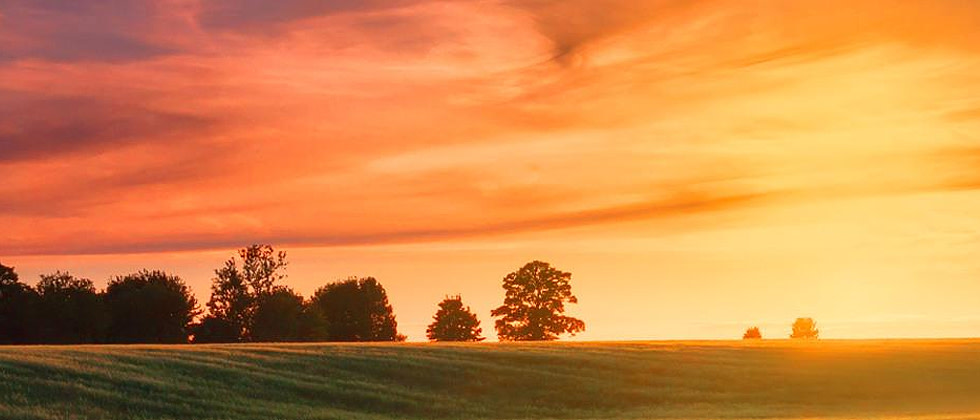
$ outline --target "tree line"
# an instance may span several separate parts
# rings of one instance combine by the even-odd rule
[[[210,298],[203,308],[185,282],[177,276],[158,270],[144,270],[110,279],[104,290],[98,291],[91,280],[60,271],[42,275],[34,287],[22,282],[14,269],[0,264],[0,344],[171,343],[290,342],[315,341],[404,341],[406,337],[398,332],[396,319],[384,287],[373,277],[349,278],[325,284],[306,299],[285,284],[287,263],[286,253],[267,245],[253,245],[242,249],[215,271]],[[570,287],[571,273],[561,271],[544,262],[534,260],[502,279],[505,295],[503,304],[491,312],[498,337],[506,341],[555,340],[564,334],[575,334],[585,330],[584,321],[564,315],[566,303],[578,303]],[[447,296],[440,304],[425,334],[430,341],[480,341],[484,339],[478,317],[456,296]]]

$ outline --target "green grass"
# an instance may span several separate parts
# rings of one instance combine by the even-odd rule
[[[955,419],[980,418],[980,341],[965,340],[893,341],[758,342],[668,342],[493,344],[295,344],[176,346],[74,346],[0,347],[0,419],[257,419],[504,418],[822,418]]]

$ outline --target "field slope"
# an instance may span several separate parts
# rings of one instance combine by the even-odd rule
[[[296,344],[172,346],[76,346],[0,347],[0,419],[257,419],[498,418],[820,418],[957,419],[980,418],[980,341],[964,340],[930,341],[885,341],[757,342],[657,342],[435,345],[429,344]]]

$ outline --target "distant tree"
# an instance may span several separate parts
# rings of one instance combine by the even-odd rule
[[[257,342],[279,342],[298,341],[302,339],[301,332],[304,313],[303,297],[297,294],[287,287],[279,287],[271,292],[260,295],[256,300],[256,306],[252,322],[250,340]]]
[[[405,336],[398,334],[396,321],[385,290],[379,282],[372,277],[357,279],[353,278],[328,284],[315,292],[311,303],[322,316],[327,325],[327,337],[329,341],[403,341]]]
[[[200,322],[191,326],[192,342],[196,344],[201,343],[226,343],[239,341],[241,331],[238,325],[235,325],[225,319],[209,315],[202,318]]]
[[[37,295],[33,288],[19,281],[19,277],[12,267],[8,267],[0,264],[0,344],[21,344],[33,342],[37,331],[36,323],[37,319],[36,309],[37,301]]]
[[[796,339],[817,339],[819,335],[819,331],[816,327],[816,322],[811,318],[797,318],[792,327],[792,332],[789,338]]]
[[[745,333],[743,335],[743,339],[761,339],[762,337],[760,329],[757,327],[752,327],[747,329]]]
[[[567,333],[572,335],[585,330],[585,323],[581,320],[563,315],[565,311],[565,303],[577,303],[577,298],[572,294],[570,285],[571,273],[561,271],[542,261],[534,261],[525,265],[517,271],[509,274],[503,280],[505,295],[504,304],[491,312],[492,316],[501,318],[494,323],[500,340],[515,341],[555,340],[562,334]]]
[[[69,272],[59,272],[42,276],[36,287],[39,296],[37,309],[39,325],[38,330],[40,342],[55,343],[67,344],[100,342],[104,337],[108,322],[108,318],[104,305],[91,280],[74,277]]]
[[[450,297],[448,296],[439,304],[439,308],[433,318],[433,322],[427,327],[426,334],[430,341],[481,341],[485,339],[481,335],[480,322],[475,314],[463,304],[460,295]]]
[[[103,297],[110,320],[106,341],[118,343],[186,343],[190,334],[190,326],[194,318],[200,314],[197,301],[185,283],[178,277],[159,271],[142,271],[110,280]]]
[[[270,245],[254,245],[238,250],[241,261],[241,267],[235,258],[228,259],[222,268],[216,270],[212,285],[212,295],[207,305],[210,317],[221,321],[208,321],[209,326],[220,326],[221,335],[210,336],[214,339],[225,336],[228,329],[235,332],[233,341],[246,341],[250,339],[250,329],[258,298],[274,291],[278,282],[286,277],[285,271],[287,264],[285,252],[275,252]],[[205,331],[200,329],[195,335]]]

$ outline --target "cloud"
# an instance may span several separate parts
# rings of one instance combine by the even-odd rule
[[[508,0],[507,4],[526,11],[532,15],[541,33],[548,37],[553,43],[553,51],[551,59],[563,63],[572,63],[583,48],[589,44],[630,30],[642,25],[677,17],[678,12],[695,6],[699,1],[657,0],[634,1],[630,0],[614,0],[599,2],[584,0]]]
[[[298,20],[343,13],[357,13],[380,11],[422,3],[422,0],[333,0],[329,1],[307,0],[288,0],[273,2],[258,0],[219,0],[203,2],[203,8],[198,16],[198,23],[209,30],[227,30],[244,32],[254,30],[272,30],[279,26]]]
[[[860,4],[852,16],[823,3],[754,5],[718,0],[693,2],[613,0],[609,2],[513,0],[461,2],[240,2],[2,3],[0,43],[12,58],[0,63],[0,223],[7,229],[0,253],[90,253],[182,250],[232,246],[258,241],[297,245],[340,245],[454,240],[481,236],[522,235],[587,226],[600,230],[621,222],[669,221],[693,230],[714,229],[711,222],[678,223],[681,215],[737,215],[741,224],[760,224],[774,211],[836,201],[931,193],[969,193],[977,180],[970,144],[975,127],[974,69],[980,60],[961,16],[976,12],[962,5],[925,3],[873,13],[878,4]]]
[[[88,61],[120,63],[150,59],[176,53],[175,49],[158,40],[150,33],[157,15],[157,8],[150,1],[91,1],[85,0],[68,2],[5,0],[0,5],[0,62],[27,59],[36,59],[60,62]]]
[[[523,234],[641,220],[660,219],[723,211],[727,209],[739,208],[768,199],[765,194],[745,194],[710,197],[690,194],[667,199],[552,214],[546,216],[455,227],[429,227],[414,229],[372,231],[368,228],[357,232],[342,228],[325,230],[314,227],[296,227],[293,232],[264,232],[260,229],[237,229],[233,232],[185,232],[156,234],[153,238],[124,236],[115,237],[89,228],[83,228],[69,235],[56,238],[56,243],[26,243],[4,248],[5,255],[79,255],[133,253],[234,248],[250,243],[274,243],[283,246],[340,246],[409,243],[491,237],[512,234]]]
[[[132,144],[159,141],[180,141],[176,137],[201,132],[214,123],[203,116],[150,110],[138,104],[115,103],[92,97],[66,97],[11,91],[0,91],[0,142],[5,148],[0,156],[0,164],[29,159],[50,159],[71,153],[98,153]]]

